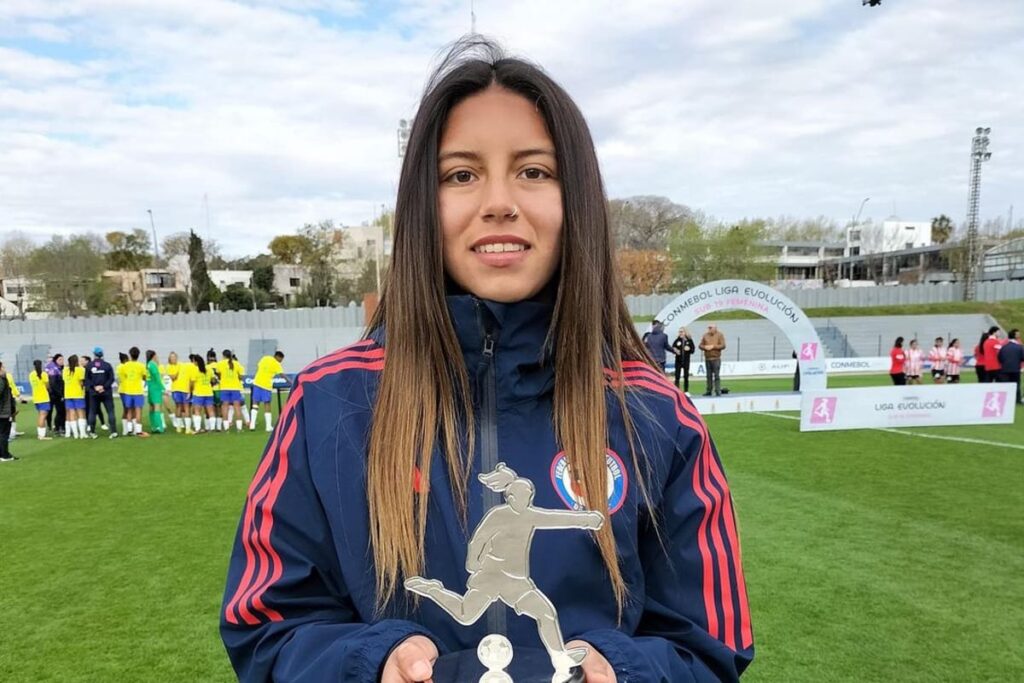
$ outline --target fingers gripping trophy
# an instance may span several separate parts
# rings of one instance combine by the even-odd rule
[[[461,595],[446,589],[440,581],[411,576],[404,584],[406,589],[433,601],[461,624],[467,626],[475,623],[490,605],[499,600],[515,610],[517,614],[529,616],[536,621],[540,638],[550,658],[554,673],[551,683],[569,683],[582,680],[579,666],[588,652],[585,648],[565,649],[555,607],[529,577],[530,545],[537,529],[600,529],[604,522],[604,515],[598,511],[551,510],[532,506],[535,490],[532,481],[521,477],[503,463],[499,463],[493,471],[479,475],[480,481],[491,490],[503,494],[506,502],[489,509],[475,530],[468,546],[466,569],[469,574],[466,593]],[[488,669],[479,683],[512,682],[502,670],[512,659],[512,646],[503,636],[492,634],[481,640],[477,656]]]

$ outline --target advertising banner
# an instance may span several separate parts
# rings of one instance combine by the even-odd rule
[[[1009,383],[987,383],[980,384],[924,385],[853,388],[806,392],[802,394],[800,431],[812,431],[903,427],[993,424],[1012,424],[1014,419],[1015,384]]]

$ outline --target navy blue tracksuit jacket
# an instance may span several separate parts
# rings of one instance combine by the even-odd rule
[[[240,681],[377,681],[391,648],[413,633],[431,637],[442,653],[475,648],[486,633],[502,631],[516,647],[541,647],[535,622],[496,602],[473,626],[462,627],[427,599],[413,609],[391,606],[383,617],[374,616],[375,585],[368,531],[365,461],[371,414],[385,357],[383,334],[376,335],[318,360],[302,371],[250,485],[230,563],[221,615],[221,634]],[[618,404],[609,388],[607,457],[610,519],[629,596],[620,623],[608,576],[591,534],[580,530],[538,531],[532,542],[531,577],[557,608],[565,641],[577,638],[590,642],[611,662],[621,682],[735,681],[753,658],[753,641],[733,503],[722,467],[702,419],[687,398],[646,362],[623,363],[631,415],[647,462],[651,510],[640,492]],[[501,460],[536,486],[535,507],[570,510],[580,505],[551,425],[554,375],[550,354],[540,357],[553,309],[539,300],[503,305],[460,294],[447,301],[472,384],[478,431],[470,481],[467,532],[460,523],[440,447],[435,448],[430,475],[431,488],[423,575],[457,592],[465,591],[467,536],[500,496],[481,485],[476,476]],[[660,543],[651,526],[655,515],[662,535]]]

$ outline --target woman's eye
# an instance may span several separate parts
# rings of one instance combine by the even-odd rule
[[[463,170],[464,171],[456,171],[448,176],[447,181],[454,184],[467,184],[473,179],[473,175],[471,172]]]
[[[528,168],[521,172],[522,176],[529,180],[540,180],[550,178],[550,174],[543,170],[538,168]]]

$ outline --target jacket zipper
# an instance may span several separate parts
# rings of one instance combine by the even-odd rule
[[[491,332],[485,329],[478,301],[478,312],[483,334],[483,381],[480,416],[481,454],[481,473],[491,472],[498,463],[496,394],[496,384],[494,354],[495,339]],[[499,599],[487,609],[487,621],[488,633],[506,635],[506,607]],[[483,514],[501,503],[501,495],[482,485]]]

